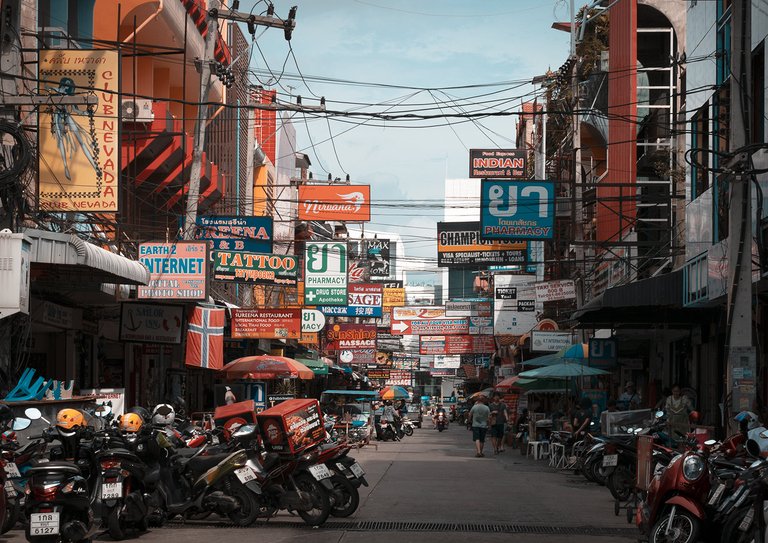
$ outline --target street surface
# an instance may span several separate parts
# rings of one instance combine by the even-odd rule
[[[612,500],[608,491],[570,472],[557,472],[548,466],[548,461],[525,458],[515,449],[494,457],[488,441],[485,458],[475,458],[470,432],[453,423],[445,433],[439,433],[428,424],[400,443],[388,442],[365,448],[354,454],[366,471],[370,487],[361,487],[361,503],[357,512],[347,520],[330,517],[325,526],[315,529],[304,527],[300,518],[282,514],[268,523],[242,529],[223,526],[213,522],[176,524],[141,535],[140,540],[147,543],[174,540],[190,543],[209,543],[213,537],[220,543],[240,541],[245,538],[273,543],[304,542],[309,535],[313,543],[366,543],[419,542],[464,543],[469,539],[481,540],[485,543],[506,542],[561,543],[569,542],[624,543],[637,539],[637,530],[626,522],[626,515],[614,516]],[[25,541],[22,530],[14,530],[0,538],[0,543],[20,543]],[[109,535],[100,535],[97,540],[110,541]]]

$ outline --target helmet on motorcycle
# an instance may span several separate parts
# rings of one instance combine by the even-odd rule
[[[697,411],[691,411],[689,414],[689,422],[692,424],[697,424],[700,422],[701,418],[701,414]]]
[[[159,404],[154,408],[152,415],[152,424],[158,426],[169,426],[173,424],[175,420],[175,412],[172,406],[168,404]]]
[[[747,431],[752,430],[760,425],[759,421],[759,417],[754,413],[749,411],[742,411],[734,417],[734,420],[739,423],[743,427],[745,426]]]
[[[143,425],[144,422],[141,416],[135,413],[127,413],[121,417],[119,426],[121,430],[132,433],[135,433],[139,431]]]
[[[56,418],[56,426],[62,429],[71,430],[77,427],[86,426],[83,414],[78,410],[70,408],[66,408],[58,411]]]
[[[134,406],[127,411],[127,413],[133,413],[139,415],[144,422],[148,422],[153,417],[149,410],[143,407],[139,406]]]

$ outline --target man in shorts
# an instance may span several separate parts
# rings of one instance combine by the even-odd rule
[[[498,454],[503,451],[503,444],[504,432],[507,419],[507,406],[502,400],[500,392],[494,392],[492,401],[489,406],[490,414],[490,432],[492,443],[494,447],[494,454]]]
[[[473,438],[476,448],[476,457],[484,457],[483,451],[486,433],[488,429],[488,424],[490,413],[490,408],[486,405],[487,399],[482,395],[469,411],[469,418],[471,422]]]

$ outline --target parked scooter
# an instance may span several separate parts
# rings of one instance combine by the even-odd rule
[[[11,410],[5,405],[0,405],[0,430],[2,437],[0,444],[0,450],[2,454],[0,458],[0,535],[5,533],[15,525],[19,516],[19,492],[13,482],[22,476],[15,461],[16,457],[11,450],[19,448],[15,432],[26,429],[31,424],[31,420],[26,418],[15,418]]]

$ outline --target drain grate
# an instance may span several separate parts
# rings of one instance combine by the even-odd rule
[[[561,526],[522,524],[490,523],[460,523],[377,521],[329,521],[319,528],[326,531],[385,532],[430,532],[435,533],[446,532],[557,535],[592,536],[604,536],[636,538],[638,534],[637,529],[627,528],[615,528],[592,526]],[[305,523],[299,522],[269,521],[271,522],[259,522],[248,528],[270,527],[275,528],[310,529]],[[170,528],[178,528],[186,526],[226,528],[235,528],[233,524],[222,522],[173,522],[166,525]]]

